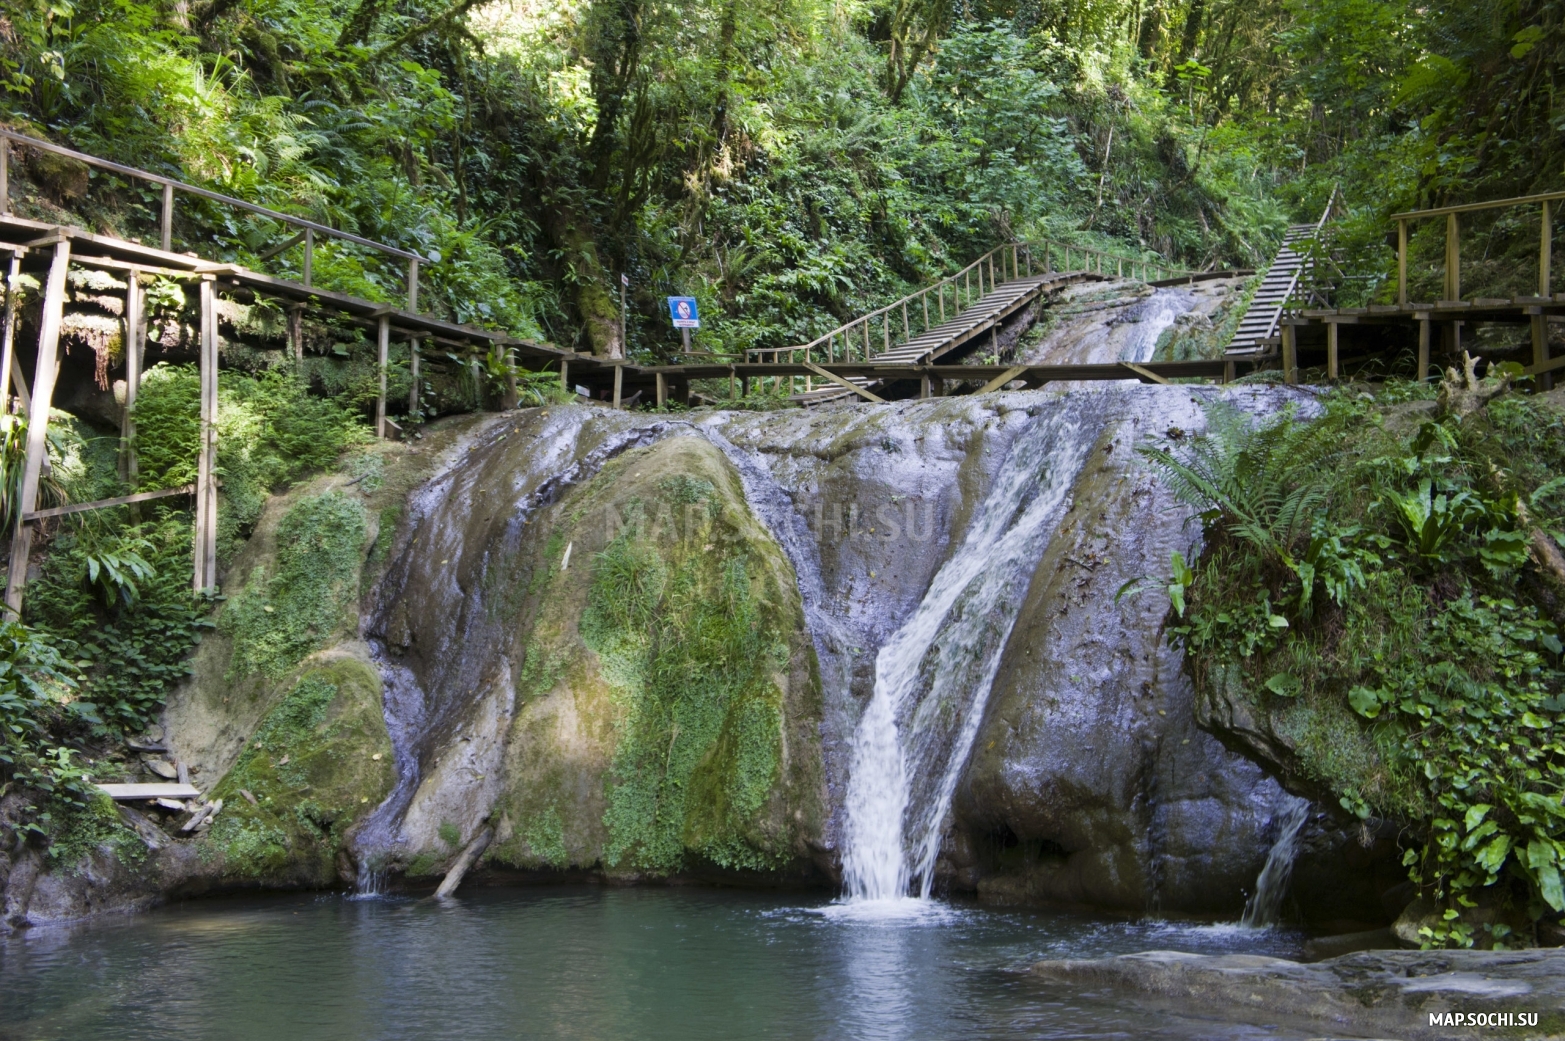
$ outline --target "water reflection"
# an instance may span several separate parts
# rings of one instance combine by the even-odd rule
[[[448,903],[308,897],[198,902],[72,930],[39,930],[0,942],[0,1039],[312,1041],[455,1038],[559,1041],[850,1038],[920,1041],[949,1038],[1308,1037],[1308,1031],[1217,1023],[1140,1008],[1124,998],[1050,990],[1018,971],[1040,957],[1085,956],[1151,948],[1296,953],[1299,938],[1280,933],[1156,923],[1123,923],[911,901],[877,909],[783,896],[698,890],[562,888],[484,892]]]

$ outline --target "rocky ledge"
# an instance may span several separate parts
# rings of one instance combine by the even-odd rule
[[[1152,951],[1100,959],[1044,961],[1032,967],[1034,977],[1079,987],[1109,987],[1183,1005],[1198,1002],[1205,1013],[1252,1021],[1258,1014],[1281,1019],[1305,1018],[1328,1022],[1337,1030],[1356,1036],[1400,1039],[1502,1037],[1537,1039],[1565,1037],[1565,948],[1507,952],[1459,951],[1365,951],[1310,964],[1257,955],[1200,955],[1169,951]]]

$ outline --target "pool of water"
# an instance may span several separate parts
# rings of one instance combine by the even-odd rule
[[[1306,1038],[1311,1031],[1250,1014],[1249,1022],[1232,1023],[1218,1010],[1157,1008],[1116,994],[1082,992],[1041,984],[1023,971],[1035,960],[1157,949],[1296,955],[1302,938],[1288,933],[1150,922],[1131,923],[952,904],[860,911],[811,896],[682,888],[561,888],[476,889],[452,903],[310,895],[189,902],[142,915],[69,928],[37,929],[0,941],[0,1039],[301,1041],[357,1039],[543,1039],[569,1041],[756,1039],[1142,1038]]]

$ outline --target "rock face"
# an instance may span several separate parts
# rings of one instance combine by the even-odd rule
[[[494,829],[477,874],[574,872],[626,880],[667,876],[835,886],[842,855],[842,809],[853,735],[875,684],[876,654],[918,608],[1022,434],[1047,417],[1090,448],[1026,586],[950,815],[937,873],[942,885],[996,901],[1139,911],[1237,914],[1274,838],[1285,793],[1258,768],[1202,733],[1179,656],[1165,641],[1162,583],[1126,584],[1167,573],[1170,552],[1190,552],[1198,533],[1133,457],[1136,438],[1167,426],[1198,427],[1197,396],[1222,393],[1255,408],[1276,408],[1278,390],[1103,385],[1086,389],[939,399],[813,412],[637,414],[571,405],[514,411],[437,426],[418,450],[387,446],[381,488],[331,475],[276,501],[224,579],[231,596],[166,716],[173,753],[225,808],[206,832],[88,872],[120,881],[70,889],[65,872],[34,867],[28,888],[65,918],[112,889],[119,907],[164,894],[243,885],[328,885],[387,871],[433,882],[477,834]],[[1344,837],[1316,827],[1300,876],[1312,898],[1330,902],[1343,874]],[[1383,924],[1397,909],[1349,916]]]
[[[1516,952],[1440,951],[1365,951],[1311,964],[1253,955],[1205,956],[1164,950],[1100,959],[1039,962],[1031,972],[1039,980],[1081,987],[1106,987],[1180,1005],[1197,1005],[1209,1015],[1233,1015],[1235,1022],[1253,1022],[1256,1016],[1310,1019],[1366,1036],[1424,1039],[1495,1037],[1538,1039],[1565,1036],[1565,951],[1547,950]]]

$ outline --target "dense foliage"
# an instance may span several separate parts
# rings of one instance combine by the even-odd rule
[[[1259,423],[1222,403],[1208,406],[1209,432],[1193,437],[1178,431],[1142,449],[1184,499],[1202,511],[1209,546],[1193,567],[1177,556],[1170,592],[1177,617],[1172,636],[1187,648],[1197,680],[1211,698],[1242,700],[1266,726],[1284,774],[1362,818],[1387,818],[1407,825],[1405,861],[1413,881],[1444,910],[1444,918],[1422,930],[1429,944],[1507,943],[1521,926],[1565,909],[1565,665],[1560,634],[1565,607],[1557,546],[1565,544],[1565,423],[1553,408],[1519,396],[1506,396],[1465,417],[1437,413],[1429,401],[1396,402],[1421,388],[1392,388],[1377,395],[1347,391],[1327,395],[1321,417],[1306,423],[1290,413]]]

